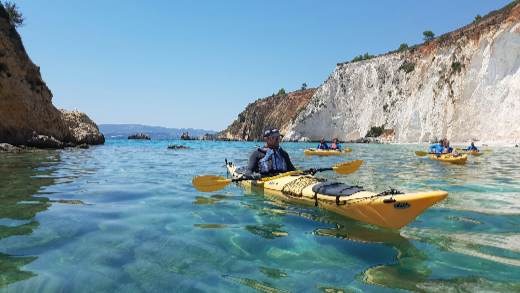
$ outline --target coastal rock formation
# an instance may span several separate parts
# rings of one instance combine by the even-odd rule
[[[0,142],[9,143],[15,145],[25,145],[29,143],[38,148],[37,141],[33,139],[34,133],[54,139],[63,143],[76,144],[84,142],[95,144],[104,143],[104,136],[97,131],[97,127],[84,113],[81,119],[84,123],[75,124],[71,122],[70,116],[65,115],[53,106],[51,92],[42,79],[39,67],[33,64],[26,52],[20,37],[15,28],[10,24],[8,14],[0,4]]]
[[[62,117],[69,129],[71,137],[71,141],[79,145],[83,144],[92,145],[103,144],[105,141],[103,134],[101,134],[97,125],[84,113],[80,112],[76,110],[72,111],[61,109]]]
[[[128,136],[128,139],[132,139],[145,140],[151,140],[150,136],[146,135],[148,134],[141,133],[138,133]]]
[[[386,137],[398,142],[425,142],[445,137],[453,141],[479,140],[483,142],[511,143],[520,139],[520,2],[516,1],[500,10],[493,12],[472,24],[442,36],[432,41],[401,52],[393,52],[368,60],[338,64],[334,72],[316,92],[306,107],[288,128],[286,140],[315,140],[321,137],[337,137],[343,140],[354,140],[364,137],[372,127],[383,127],[394,132]],[[277,111],[276,115],[285,116],[284,111]]]
[[[263,130],[267,127],[275,127],[280,129],[282,133],[285,133],[288,127],[302,110],[305,109],[316,89],[308,89],[296,91],[283,95],[275,95],[261,99],[249,104],[243,112],[239,114],[237,119],[225,130],[218,134],[220,139],[237,140],[245,140],[249,141],[260,140],[263,138]]]
[[[32,147],[47,149],[60,149],[64,147],[64,143],[58,140],[51,136],[42,135],[38,135],[35,133],[26,143],[27,146]]]
[[[8,152],[12,153],[15,152],[19,152],[23,151],[23,149],[19,147],[11,145],[12,144],[4,143],[0,143],[0,152]]]

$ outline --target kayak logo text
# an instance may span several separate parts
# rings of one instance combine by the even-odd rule
[[[394,204],[394,208],[399,209],[405,209],[410,207],[410,204],[407,202],[399,202]]]

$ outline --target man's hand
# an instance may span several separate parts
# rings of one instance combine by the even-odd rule
[[[308,168],[308,173],[312,175],[315,175],[317,171],[318,170],[314,168],[310,168],[309,170]]]
[[[253,173],[251,174],[245,174],[240,178],[243,178],[247,180],[257,180],[261,179],[261,174],[257,173]]]

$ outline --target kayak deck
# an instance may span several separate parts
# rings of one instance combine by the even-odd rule
[[[309,205],[314,205],[353,219],[378,226],[388,228],[398,229],[410,223],[419,215],[432,205],[445,199],[449,193],[442,191],[438,191],[398,194],[391,192],[376,193],[362,190],[347,196],[322,194],[313,190],[316,186],[324,181],[312,176],[292,173],[292,175],[267,178],[260,180],[253,180],[239,181],[240,185],[248,189],[259,191],[287,200]],[[228,163],[227,168],[233,178],[239,178],[243,175],[237,171],[237,167],[233,163]]]

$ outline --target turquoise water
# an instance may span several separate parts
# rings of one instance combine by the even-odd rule
[[[362,159],[366,162],[357,173],[347,176],[324,172],[320,176],[362,186],[369,190],[379,191],[392,187],[405,191],[444,189],[450,193],[447,200],[425,212],[413,223],[399,231],[380,229],[310,207],[291,205],[255,194],[246,194],[241,188],[231,185],[219,192],[203,194],[191,187],[192,176],[203,174],[225,175],[224,158],[232,159],[239,164],[244,164],[255,143],[223,142],[198,142],[108,140],[106,145],[83,150],[46,151],[24,154],[0,154],[0,291],[6,292],[290,292],[390,292],[406,290],[417,291],[489,291],[508,292],[520,290],[520,149],[498,148],[482,157],[471,157],[466,166],[449,165],[414,156],[413,151],[422,147],[411,145],[352,145],[354,152],[344,157],[303,157],[303,150],[311,144],[284,143],[295,164],[303,168],[329,166],[341,160]],[[168,143],[186,143],[192,150],[166,150]]]

